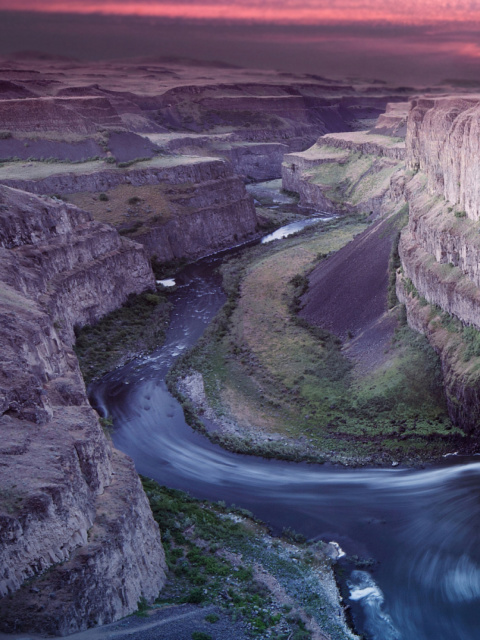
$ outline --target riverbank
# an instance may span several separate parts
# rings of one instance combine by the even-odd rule
[[[155,292],[147,292],[129,297],[124,305],[102,317],[95,325],[88,325],[75,330],[76,340],[74,348],[84,380],[87,384],[93,380],[120,366],[143,353],[147,353],[164,343],[165,331],[169,321],[171,308],[165,292],[159,289]]]
[[[224,502],[214,503],[196,500],[183,492],[161,487],[151,480],[144,479],[143,484],[151,505],[154,516],[164,533],[163,542],[170,571],[167,584],[156,604],[180,605],[186,603],[204,606],[217,605],[216,614],[207,616],[201,631],[211,631],[211,637],[216,637],[216,624],[225,617],[235,624],[236,631],[231,630],[229,637],[235,637],[239,632],[243,637],[309,640],[353,640],[358,637],[348,628],[332,568],[339,553],[335,545],[322,542],[307,543],[305,537],[288,528],[284,530],[281,537],[273,537],[265,526],[244,509],[226,506]]]
[[[351,260],[352,246],[368,266],[371,247],[379,238],[364,239],[365,234],[394,237],[399,232],[395,221],[371,231],[364,220],[352,217],[333,221],[269,248],[252,248],[240,257],[225,260],[221,270],[229,300],[198,345],[178,361],[168,379],[170,386],[179,393],[190,422],[207,433],[212,440],[233,451],[291,460],[330,461],[350,465],[389,465],[401,463],[412,465],[434,460],[465,445],[465,437],[449,422],[441,382],[441,372],[438,359],[423,337],[414,334],[405,324],[403,308],[398,306],[372,319],[358,336],[348,335],[343,342],[333,334],[297,316],[307,285],[307,276],[314,267],[328,269],[332,261],[342,262],[342,251]],[[357,302],[344,299],[342,305],[353,307],[350,315],[355,316],[364,303],[360,296]],[[348,295],[348,275],[342,274],[344,280],[337,283],[338,296]],[[387,251],[384,280],[388,281]],[[372,355],[372,342],[378,342]]]

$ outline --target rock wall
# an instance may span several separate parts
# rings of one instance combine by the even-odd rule
[[[0,476],[0,625],[2,631],[36,631],[45,634],[65,634],[120,618],[136,609],[140,596],[152,601],[164,582],[165,562],[159,534],[132,463],[111,446],[87,400],[84,384],[72,349],[74,325],[94,321],[123,302],[129,293],[142,291],[155,285],[146,254],[140,245],[120,238],[114,231],[90,220],[89,214],[67,205],[2,186],[0,190],[0,324],[2,332],[0,386],[1,457]]]
[[[135,187],[147,185],[160,185],[169,204],[169,216],[161,216],[156,210],[135,234],[135,240],[145,245],[150,256],[167,261],[177,258],[194,258],[231,246],[254,236],[257,229],[257,218],[252,198],[246,191],[243,181],[233,173],[230,165],[222,159],[191,157],[162,158],[140,163],[131,169],[106,169],[83,173],[70,173],[29,180],[3,180],[3,183],[35,193],[71,194],[77,192],[106,192],[120,185],[130,185],[134,194]],[[102,247],[101,235],[109,234],[105,226],[95,243]],[[82,244],[81,235],[77,234],[76,242]],[[112,237],[119,237],[112,229]],[[88,306],[82,313],[89,313]],[[93,250],[92,242],[87,245]]]
[[[20,99],[0,100],[0,120],[3,129],[36,133],[48,131],[61,130],[64,135],[70,133],[85,134],[94,133],[99,126],[120,126],[122,122],[117,113],[110,103],[105,97],[87,96],[64,98],[40,97]]]
[[[400,239],[399,247],[402,269],[397,278],[397,296],[406,305],[408,322],[415,329],[424,333],[441,357],[450,416],[455,423],[469,433],[478,432],[480,425],[480,378],[478,374],[478,356],[468,343],[476,338],[465,332],[465,326],[480,330],[480,240],[478,232],[478,221],[480,217],[480,186],[478,171],[480,157],[479,134],[480,98],[476,96],[462,97],[451,96],[433,99],[420,97],[412,102],[407,124],[407,165],[410,170],[404,192],[409,204],[409,222]]]
[[[300,204],[318,211],[344,213],[367,213],[377,216],[389,211],[393,211],[403,199],[403,187],[398,189],[398,182],[403,176],[403,165],[405,154],[404,144],[386,136],[371,135],[367,132],[351,132],[342,134],[330,134],[320,137],[315,145],[303,153],[286,154],[282,168],[282,182],[284,189],[298,193],[300,197]]]
[[[440,98],[420,98],[412,102],[407,125],[407,164],[410,169],[415,171],[419,170],[427,176],[427,186],[430,193],[442,196],[451,203],[459,205],[472,220],[480,220],[480,170],[478,161],[480,156],[480,96],[449,96]]]
[[[122,184],[128,184],[135,187],[147,184],[154,185],[166,183],[172,185],[189,183],[193,186],[204,182],[221,179],[232,176],[231,171],[223,160],[215,158],[204,158],[179,156],[168,158],[159,158],[149,161],[139,162],[129,169],[113,167],[108,169],[106,165],[97,163],[93,164],[91,169],[79,165],[69,170],[56,173],[54,164],[51,171],[47,177],[34,176],[30,179],[17,179],[1,178],[1,184],[40,195],[45,194],[66,194],[85,191],[92,192],[103,192]]]

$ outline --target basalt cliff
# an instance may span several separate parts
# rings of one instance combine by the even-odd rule
[[[2,186],[0,190],[0,256],[2,351],[1,392],[0,543],[0,628],[4,631],[34,630],[46,634],[65,634],[116,619],[136,609],[139,598],[154,599],[164,582],[165,562],[158,529],[131,461],[112,447],[86,397],[84,384],[72,348],[75,326],[91,323],[122,303],[128,294],[154,287],[153,275],[143,247],[119,236],[115,230],[92,220],[90,214],[75,207]]]
[[[397,294],[406,305],[409,324],[426,335],[441,356],[448,404],[452,419],[468,433],[477,433],[480,425],[480,379],[478,373],[480,314],[480,281],[478,267],[480,255],[479,230],[480,198],[478,128],[480,109],[480,98],[476,96],[453,96],[434,99],[420,98],[412,102],[408,119],[407,142],[407,174],[406,194],[410,209],[408,226],[402,233],[399,249],[402,267],[397,279]]]
[[[480,98],[475,95],[418,97],[409,102],[389,105],[374,127],[367,131],[325,134],[308,150],[285,155],[282,169],[283,187],[299,194],[301,204],[312,209],[340,214],[363,213],[375,218],[389,216],[408,205],[408,222],[401,234],[398,250],[400,267],[396,276],[396,291],[399,300],[406,305],[407,319],[411,327],[425,334],[441,359],[448,409],[453,423],[468,433],[477,433],[480,425],[480,378],[478,374],[480,350],[480,245],[478,223],[480,216],[480,180],[478,175]],[[303,315],[312,322],[323,324],[333,313],[328,305],[319,313],[317,298],[327,299],[324,269],[322,265],[310,275],[311,295],[306,299]],[[386,293],[387,252],[367,279],[369,283],[378,278],[378,268],[385,274],[384,285]],[[376,245],[384,246],[385,232],[377,224],[379,231],[368,231],[363,244],[377,232]],[[342,276],[344,288],[355,278],[348,267]],[[373,261],[366,255],[354,255],[363,263],[378,261],[378,250]],[[352,313],[352,301],[343,312],[343,321]],[[375,318],[388,311],[385,302]],[[354,318],[361,318],[362,311],[360,302]],[[353,291],[360,290],[356,281]]]

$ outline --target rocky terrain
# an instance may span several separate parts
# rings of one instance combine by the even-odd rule
[[[142,246],[120,237],[112,228],[92,220],[90,214],[75,207],[2,186],[0,190],[0,246],[2,349],[1,400],[1,529],[0,628],[5,631],[30,629],[48,633],[71,633],[95,624],[111,621],[134,610],[140,597],[155,598],[164,581],[164,557],[159,534],[131,461],[112,447],[89,404],[72,347],[75,327],[92,322],[122,303],[130,293],[154,287],[152,271]]]
[[[400,103],[387,106],[387,115],[380,116],[374,128],[367,131],[328,134],[320,137],[313,146],[303,152],[287,154],[282,165],[282,179],[284,189],[298,193],[301,205],[318,210],[348,213],[366,213],[375,217],[393,211],[403,199],[402,189],[404,177],[405,145],[400,124],[406,116],[406,104]]]
[[[478,375],[479,337],[480,321],[478,312],[480,299],[478,269],[478,179],[476,175],[478,162],[478,143],[476,130],[480,100],[476,95],[468,96],[452,96],[435,99],[421,98],[412,102],[408,120],[407,145],[407,178],[406,193],[410,208],[409,224],[402,234],[399,249],[402,267],[397,280],[398,297],[406,304],[409,323],[418,330],[426,334],[433,346],[441,354],[449,410],[453,420],[469,433],[477,433],[479,420],[478,395],[480,380]]]
[[[301,203],[308,207],[324,211],[369,213],[373,217],[386,217],[406,203],[409,211],[408,224],[402,233],[399,248],[401,269],[397,273],[397,292],[399,300],[406,304],[408,321],[412,328],[425,334],[441,358],[449,412],[453,423],[470,433],[476,432],[480,415],[478,408],[478,358],[480,354],[479,277],[478,269],[479,253],[478,228],[479,210],[477,166],[479,153],[477,135],[479,98],[473,95],[414,98],[410,103],[388,105],[386,112],[369,131],[324,135],[307,151],[286,155],[282,167],[283,187],[299,194]],[[349,351],[361,360],[365,353],[358,343],[365,343],[373,358],[376,350],[385,346],[384,322],[373,329],[372,316],[379,320],[387,307],[363,303],[371,295],[376,296],[382,288],[386,294],[388,255],[387,237],[391,245],[393,235],[383,232],[377,235],[370,250],[376,258],[369,260],[361,247],[368,246],[376,234],[374,229],[366,232],[365,239],[354,243],[325,264],[321,264],[310,276],[310,290],[304,301],[303,316],[345,338],[349,324],[351,335],[364,335],[349,346]],[[369,319],[368,328],[360,320],[366,313]],[[373,285],[381,277],[383,284]],[[355,259],[358,267],[351,269]]]
[[[259,223],[243,182],[279,178],[285,153],[307,149],[321,134],[364,128],[384,111],[387,102],[405,100],[405,89],[357,85],[308,76],[285,76],[280,73],[193,66],[151,60],[135,62],[85,64],[60,60],[33,60],[21,59],[4,60],[0,72],[0,110],[2,126],[0,133],[0,183],[36,193],[59,196],[93,212],[95,218],[108,223],[147,246],[150,255],[161,261],[197,257],[255,236]]]
[[[0,521],[0,630],[64,635],[116,620],[136,609],[140,601],[152,602],[165,582],[165,561],[159,533],[130,460],[113,449],[88,401],[73,349],[76,328],[93,323],[122,304],[130,294],[155,288],[150,258],[162,263],[203,255],[251,238],[259,231],[252,198],[245,189],[245,181],[280,177],[284,153],[307,149],[321,134],[364,128],[385,109],[387,101],[404,101],[403,89],[374,88],[305,76],[292,77],[272,72],[260,72],[149,61],[84,64],[69,60],[2,59],[0,71],[0,275],[2,286],[1,458]]]
[[[411,209],[408,227],[401,236],[397,294],[406,303],[410,326],[425,333],[442,359],[450,416],[466,430],[475,430],[478,421],[479,293],[478,253],[477,114],[480,102],[475,96],[452,98],[418,98],[408,107],[405,89],[270,72],[195,66],[155,60],[88,64],[63,60],[3,59],[0,69],[0,266],[2,323],[0,514],[0,630],[64,635],[119,619],[156,598],[164,583],[166,566],[159,532],[131,461],[113,448],[90,405],[73,350],[76,328],[95,322],[124,303],[129,294],[155,289],[151,265],[195,258],[259,236],[259,219],[245,183],[282,177],[285,189],[299,194],[301,206],[341,214],[364,214],[363,220],[312,240],[305,256],[292,244],[286,295],[295,294],[295,275],[342,246],[364,227],[366,219],[385,218],[311,274],[310,299],[303,299],[305,319],[320,323],[315,310],[333,282],[351,292],[376,276],[369,317],[361,327],[348,324],[356,307],[343,320],[342,338],[353,332],[350,350],[358,354],[378,338],[376,321],[382,316],[382,341],[367,351],[384,349],[394,328],[382,298],[387,286],[387,263],[406,201]],[[298,325],[294,324],[285,298],[277,299],[285,326],[291,326],[292,348],[297,350]],[[375,259],[350,282],[347,264],[379,249]],[[279,255],[263,266],[269,287],[284,265]],[[328,347],[339,368],[345,364],[334,343]],[[286,380],[291,388],[302,380],[288,370]],[[305,342],[309,359],[314,353],[309,335]],[[374,357],[363,363],[368,367],[380,365]],[[253,275],[250,294],[258,302]],[[310,430],[313,416],[304,416]]]

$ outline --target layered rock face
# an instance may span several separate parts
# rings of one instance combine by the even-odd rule
[[[407,127],[407,166],[414,171],[419,170],[426,175],[429,192],[443,197],[451,203],[459,205],[472,220],[480,220],[480,170],[478,164],[480,153],[480,96],[457,97],[451,96],[436,99],[422,98],[413,101]]]
[[[425,333],[434,347],[441,355],[450,414],[454,422],[469,432],[477,432],[480,425],[478,360],[475,329],[480,331],[480,247],[478,223],[480,215],[478,119],[480,112],[480,98],[472,97],[429,99],[421,98],[412,102],[407,129],[407,163],[414,176],[406,185],[406,195],[410,209],[408,226],[402,233],[399,249],[403,269],[397,280],[397,293],[400,300],[406,304],[408,320],[412,327]]]
[[[149,213],[142,217],[141,223],[133,218],[134,239],[145,245],[150,255],[164,261],[180,258],[201,256],[253,237],[257,228],[257,218],[252,198],[247,192],[241,179],[233,174],[231,167],[225,160],[187,156],[170,158],[161,157],[138,163],[131,169],[116,168],[106,169],[102,162],[89,163],[90,172],[80,165],[76,171],[70,171],[42,177],[43,166],[30,164],[29,169],[33,179],[11,179],[0,175],[0,182],[38,194],[74,194],[79,192],[106,193],[121,186],[129,186],[130,198],[139,198],[137,189],[150,187],[163,197],[164,210],[160,210],[153,205]],[[117,226],[127,232],[133,227],[122,219]],[[105,204],[104,211],[108,210],[110,205]],[[151,189],[146,195],[153,196]]]
[[[329,134],[318,139],[315,145],[306,151],[286,155],[282,167],[282,182],[285,189],[300,194],[300,205],[322,211],[343,213],[350,212],[367,213],[377,216],[392,210],[403,200],[403,187],[399,189],[398,184],[404,181],[404,170],[405,144],[396,138],[365,132],[349,132],[351,133]]]
[[[154,599],[163,583],[165,563],[158,530],[131,461],[112,448],[88,402],[84,386],[72,348],[74,326],[96,321],[100,316],[121,304],[129,293],[143,291],[155,284],[144,250],[135,243],[120,238],[114,230],[92,221],[89,215],[77,208],[0,186],[0,278],[1,282],[2,368],[0,382],[0,417],[2,465],[0,469],[0,628],[4,631],[33,631],[65,634],[119,618],[135,610],[140,597]]]

